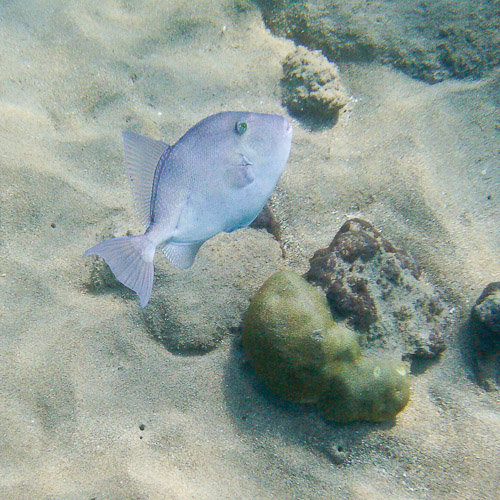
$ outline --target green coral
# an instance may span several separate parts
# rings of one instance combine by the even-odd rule
[[[253,298],[243,321],[242,343],[250,362],[257,374],[272,391],[288,401],[317,404],[326,419],[341,422],[348,422],[357,420],[378,421],[390,420],[405,407],[409,398],[408,370],[402,362],[373,359],[362,356],[356,333],[334,322],[325,296],[293,271],[280,271],[269,278]]]

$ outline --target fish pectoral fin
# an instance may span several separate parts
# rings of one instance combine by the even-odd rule
[[[197,253],[204,242],[205,241],[187,244],[175,243],[169,242],[161,249],[169,261],[176,266],[183,269],[187,269],[193,265]]]
[[[249,164],[248,165],[244,165],[232,167],[226,170],[226,178],[230,185],[236,189],[240,189],[245,187],[249,185],[254,181],[256,177],[255,172],[253,165]]]

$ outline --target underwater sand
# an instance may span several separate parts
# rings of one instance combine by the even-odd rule
[[[0,498],[57,500],[180,499],[496,499],[500,480],[500,398],[498,392],[486,392],[475,383],[466,321],[472,304],[489,281],[500,281],[499,70],[494,70],[477,80],[450,80],[431,86],[388,67],[375,64],[339,64],[344,84],[353,98],[333,129],[311,132],[296,121],[291,157],[273,198],[287,252],[284,260],[277,242],[266,232],[249,229],[217,236],[204,245],[191,271],[177,271],[159,254],[153,298],[163,290],[197,297],[190,321],[213,314],[224,333],[217,348],[203,355],[181,356],[171,352],[148,331],[137,297],[121,288],[89,292],[89,266],[80,255],[107,232],[140,232],[122,160],[121,130],[130,129],[172,143],[204,116],[227,109],[287,113],[280,105],[281,59],[293,49],[293,42],[273,37],[265,28],[258,9],[244,2],[131,2],[103,1],[3,2],[0,8],[0,427]],[[312,409],[281,403],[265,391],[246,364],[234,330],[249,298],[269,275],[285,266],[303,273],[314,251],[327,245],[341,225],[350,216],[364,217],[416,258],[428,279],[447,295],[454,322],[443,357],[411,376],[412,399],[391,424],[326,425]],[[340,447],[347,458],[340,466],[332,458]],[[219,289],[224,300],[212,300],[212,292]]]

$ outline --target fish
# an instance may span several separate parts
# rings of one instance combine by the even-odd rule
[[[290,154],[293,130],[289,120],[281,115],[247,112],[229,111],[208,116],[189,129],[173,146],[129,131],[122,132],[125,164],[132,187],[132,192],[139,218],[146,228],[143,234],[113,238],[102,241],[86,251],[82,256],[97,255],[104,259],[118,280],[137,294],[142,307],[147,306],[152,293],[154,274],[153,259],[158,246],[172,264],[183,269],[189,269],[204,242],[222,232],[229,233],[248,226],[260,213],[274,189],[284,169]]]

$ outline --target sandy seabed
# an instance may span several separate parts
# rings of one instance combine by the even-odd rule
[[[4,1],[0,7],[0,468],[0,499],[86,500],[151,499],[497,499],[500,479],[500,400],[498,392],[485,392],[474,380],[467,320],[471,305],[488,282],[500,280],[500,93],[500,72],[493,70],[479,80],[446,81],[432,86],[378,64],[340,64],[342,78],[352,98],[334,128],[312,132],[296,121],[291,157],[273,198],[288,256],[284,260],[277,242],[264,231],[249,229],[215,237],[203,247],[192,271],[176,271],[159,254],[154,292],[197,299],[189,314],[215,316],[223,333],[218,347],[203,355],[175,355],[150,333],[136,297],[121,288],[89,292],[89,268],[80,255],[107,232],[140,232],[122,160],[121,130],[130,129],[172,143],[201,118],[224,109],[287,113],[280,104],[281,59],[293,49],[293,42],[271,36],[256,8],[244,2],[210,2]],[[314,251],[327,245],[342,223],[350,216],[364,217],[416,258],[426,275],[447,297],[454,320],[442,358],[411,378],[412,401],[392,424],[326,425],[314,410],[281,403],[267,393],[246,365],[233,330],[249,298],[271,272],[287,267],[303,272]],[[347,459],[336,464],[340,452]]]

